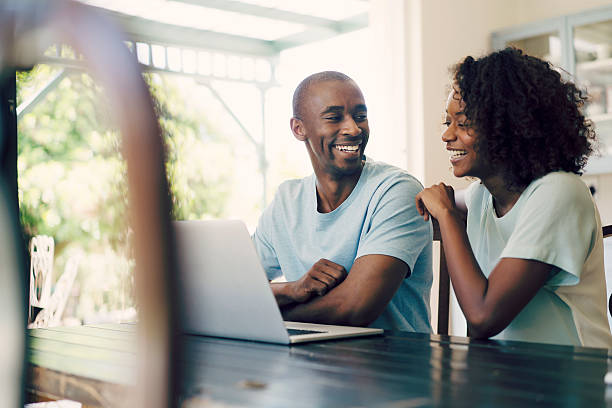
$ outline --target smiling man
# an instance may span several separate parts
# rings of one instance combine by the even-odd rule
[[[291,129],[296,139],[304,143],[315,173],[303,179],[287,181],[280,186],[273,201],[260,218],[253,240],[269,279],[285,276],[287,282],[272,282],[271,286],[285,320],[360,326],[370,326],[407,331],[430,332],[429,295],[432,280],[431,263],[432,226],[420,217],[415,206],[415,195],[423,189],[418,181],[401,169],[365,158],[364,152],[369,136],[369,130],[366,105],[360,89],[352,79],[339,72],[328,71],[311,75],[301,82],[294,93]]]

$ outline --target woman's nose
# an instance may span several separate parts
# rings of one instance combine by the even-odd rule
[[[452,130],[452,126],[448,126],[443,132],[441,136],[443,142],[446,142],[451,141],[455,139],[454,133]]]

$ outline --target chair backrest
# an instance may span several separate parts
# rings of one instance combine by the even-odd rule
[[[28,328],[43,328],[61,325],[61,318],[76,276],[80,260],[80,256],[71,256],[66,263],[64,271],[58,280],[46,306],[36,315],[32,322],[28,324]]]
[[[604,239],[608,237],[612,236],[612,225],[608,225],[602,227]],[[612,292],[609,298],[608,305],[610,315],[612,316]],[[604,249],[605,247],[605,242],[604,244]]]
[[[442,237],[437,219],[432,218],[433,230],[433,240],[440,242],[439,266],[438,283],[439,281],[438,292],[437,334],[449,335],[449,322],[450,292],[450,282],[442,241]]]
[[[28,323],[31,323],[35,318],[38,311],[47,307],[51,296],[54,255],[54,238],[44,235],[38,235],[31,238],[29,246],[30,258],[30,275],[29,279],[30,285],[29,296]],[[37,308],[35,312],[33,308]]]
[[[432,217],[433,233],[433,242],[437,241],[440,243],[438,281],[438,297],[437,330],[437,334],[447,335],[449,334],[450,312],[450,292],[451,286],[443,245],[442,237],[438,221]],[[462,221],[465,227],[466,221],[465,217]]]

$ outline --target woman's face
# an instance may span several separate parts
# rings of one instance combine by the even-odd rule
[[[454,87],[449,95],[446,106],[446,118],[444,124],[447,128],[442,134],[442,141],[446,143],[446,148],[450,154],[450,162],[453,168],[453,174],[457,177],[469,176],[483,178],[482,170],[476,153],[474,149],[474,145],[477,137],[474,131],[467,122],[467,119],[464,113],[465,104],[461,98],[458,88]]]

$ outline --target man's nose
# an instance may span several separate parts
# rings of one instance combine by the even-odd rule
[[[345,134],[355,136],[359,135],[362,131],[355,121],[351,116],[347,116],[343,122],[343,126],[342,133]]]

